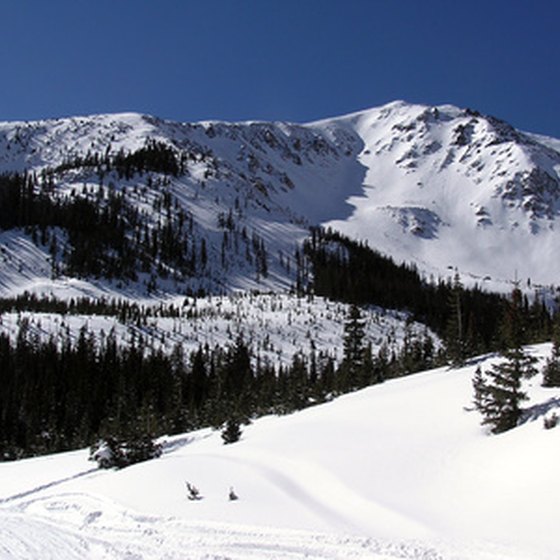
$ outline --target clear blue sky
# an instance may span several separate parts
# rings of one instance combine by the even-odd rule
[[[33,0],[1,0],[2,41],[0,47],[0,120],[24,120],[105,112],[136,111],[182,121],[210,119],[237,120],[258,119],[303,122],[377,106],[396,99],[429,104],[450,103],[499,116],[521,129],[560,137],[560,1],[554,0]]]

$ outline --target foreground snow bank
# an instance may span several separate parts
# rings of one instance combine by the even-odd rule
[[[461,370],[440,369],[372,387],[288,416],[262,418],[245,428],[240,443],[223,447],[219,433],[204,430],[168,439],[162,458],[118,471],[93,471],[84,451],[0,465],[0,558],[185,558],[228,559],[319,558],[483,560],[551,560],[560,557],[555,514],[560,496],[555,474],[560,458],[560,428],[543,430],[542,414],[560,395],[558,389],[541,389],[538,377],[529,385],[531,419],[512,432],[490,437],[480,428],[478,414],[468,411],[475,363]],[[185,489],[186,480],[200,488],[203,500],[188,501]],[[549,351],[548,344],[532,349],[542,359]],[[240,500],[228,502],[228,490],[233,486]],[[488,367],[493,358],[487,358],[481,366]]]

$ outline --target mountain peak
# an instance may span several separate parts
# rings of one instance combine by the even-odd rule
[[[401,262],[412,262],[428,275],[445,276],[455,267],[474,282],[507,282],[517,269],[519,276],[540,284],[554,283],[560,274],[553,250],[559,243],[557,221],[560,210],[560,155],[557,141],[522,133],[503,121],[451,105],[429,106],[398,101],[339,117],[303,124],[258,122],[230,123],[218,121],[179,123],[136,113],[126,113],[0,124],[0,172],[32,172],[41,181],[55,185],[48,196],[65,197],[81,194],[106,201],[108,188],[120,193],[149,230],[167,220],[158,201],[166,192],[176,210],[190,217],[197,255],[203,239],[208,258],[205,280],[185,277],[172,289],[199,289],[202,285],[216,289],[286,289],[295,281],[288,257],[313,225],[324,225],[364,242]],[[30,245],[21,242],[24,233],[0,232],[5,249],[14,252],[3,281],[7,286],[26,286],[44,276],[49,260],[46,249],[39,246],[17,259],[15,253]],[[236,254],[253,234],[266,249],[268,274],[255,273],[255,256]],[[132,164],[159,155],[172,166]],[[21,260],[29,259],[28,281],[22,284]],[[225,239],[237,247],[222,248]]]

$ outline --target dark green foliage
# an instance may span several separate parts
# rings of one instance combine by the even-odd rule
[[[119,442],[113,437],[109,436],[103,440],[101,440],[95,445],[91,446],[89,459],[96,462],[100,468],[106,469],[113,468],[121,468],[126,466],[124,457],[124,453]]]
[[[537,372],[534,365],[535,359],[526,352],[523,346],[527,341],[526,325],[524,319],[522,309],[522,295],[518,288],[514,288],[508,306],[503,316],[501,330],[504,345],[506,349],[502,351],[503,360],[482,375],[478,370],[473,381],[475,406],[482,416],[482,424],[488,426],[493,434],[501,433],[516,427],[521,416],[521,403],[528,398],[522,388],[522,380],[534,376]]]
[[[37,184],[30,176],[0,176],[0,230],[23,228],[50,247],[53,271],[81,277],[104,277],[109,279],[136,280],[138,270],[162,274],[167,270],[175,270],[185,275],[192,275],[200,264],[190,239],[193,221],[191,216],[180,210],[175,209],[174,201],[169,192],[163,193],[159,209],[165,213],[165,218],[156,225],[148,227],[146,219],[134,205],[122,193],[111,188],[103,189],[104,195],[101,199],[87,193],[79,196],[62,197],[53,192],[51,186]],[[59,244],[55,227],[65,234]]]
[[[478,388],[479,398],[479,411],[483,417],[482,425],[488,425],[492,433],[500,433],[513,428],[517,425],[521,415],[521,401],[528,399],[521,387],[521,383],[526,367],[530,365],[525,356],[518,353],[509,353],[504,356],[506,361],[493,366],[485,375],[484,384]]]
[[[353,241],[334,231],[313,228],[310,240],[305,243],[304,252],[311,261],[313,270],[313,282],[312,289],[314,293],[336,300],[359,304],[374,304],[385,308],[409,311],[415,320],[424,323],[445,339],[448,326],[452,320],[453,308],[448,304],[453,298],[453,286],[446,282],[426,282],[413,266],[397,265],[390,259],[376,252],[364,244]],[[474,289],[461,289],[462,330],[466,338],[472,341],[473,351],[480,352],[490,349],[495,342],[499,319],[505,302],[504,297]]]
[[[344,328],[344,336],[343,343],[344,355],[343,362],[346,362],[354,375],[362,368],[364,363],[365,343],[365,322],[358,306],[354,304],[350,306]]]
[[[463,288],[458,273],[455,273],[449,296],[449,316],[446,331],[446,350],[447,358],[452,366],[457,367],[464,365],[465,360],[469,353],[466,341],[466,331],[463,314]]]
[[[231,444],[237,442],[241,437],[242,433],[239,421],[235,419],[231,418],[227,420],[227,421],[221,433],[222,441],[223,439],[224,444]]]
[[[433,340],[426,330],[420,334],[414,332],[409,322],[405,329],[403,347],[390,369],[385,375],[387,377],[400,377],[441,365],[440,361],[435,353]]]
[[[145,435],[155,436],[186,431],[205,426],[222,426],[229,420],[227,434],[232,438],[240,422],[262,414],[291,412],[329,399],[337,394],[402,374],[402,364],[410,359],[382,348],[375,358],[368,346],[361,346],[365,351],[359,378],[348,383],[343,368],[336,368],[332,357],[324,353],[312,351],[309,356],[297,353],[289,366],[274,367],[264,359],[252,361],[250,349],[241,337],[228,348],[201,347],[187,356],[179,344],[168,354],[148,346],[140,336],[126,344],[119,344],[113,331],[97,338],[84,327],[74,341],[69,337],[41,341],[35,338],[24,316],[15,342],[5,335],[0,336],[0,458],[5,460],[83,447],[101,439],[112,449],[116,466],[153,454]],[[115,305],[114,311],[142,324],[148,315],[148,309]],[[156,312],[173,316],[175,310],[163,307]],[[49,301],[44,304],[55,305],[56,301]],[[415,348],[414,338],[409,348]]]
[[[122,150],[113,157],[110,165],[115,168],[120,176],[129,179],[136,173],[142,174],[149,171],[176,176],[179,174],[180,168],[175,151],[166,144],[154,140],[148,139],[145,146],[131,153],[126,153]]]
[[[473,388],[473,404],[475,409],[479,411],[484,410],[487,398],[489,395],[481,367],[478,365],[475,371],[472,382]]]
[[[554,349],[553,354],[547,361],[543,369],[543,381],[542,385],[545,387],[560,387],[560,357]]]
[[[101,176],[115,170],[120,178],[130,179],[136,174],[143,174],[151,172],[174,176],[179,175],[183,170],[183,161],[184,155],[180,155],[170,146],[160,141],[152,139],[147,139],[145,145],[133,152],[127,152],[122,149],[117,154],[111,155],[108,149],[104,155],[89,152],[84,156],[73,156],[54,168],[47,169],[42,172],[44,180],[52,183],[55,176],[63,174],[70,170],[93,169]]]
[[[418,291],[422,283],[418,274],[414,269],[404,266],[397,266],[389,259],[372,250],[366,245],[351,240],[335,232],[312,227],[311,237],[304,245],[304,252],[310,260],[313,267],[313,292],[318,295],[323,295],[335,300],[359,304],[375,304],[386,308],[401,309],[407,308],[413,297],[407,295],[407,291],[411,286]]]
[[[148,142],[146,146],[132,153],[120,152],[115,156],[75,158],[54,169],[44,170],[38,178],[33,175],[0,175],[0,230],[23,229],[33,242],[50,252],[51,273],[54,278],[64,273],[70,276],[104,278],[126,283],[142,281],[148,292],[156,291],[160,280],[186,281],[192,278],[212,277],[213,269],[208,267],[209,251],[206,240],[189,211],[177,200],[169,175],[180,174],[184,161],[175,154],[172,148],[156,142]],[[253,267],[258,281],[268,275],[269,259],[264,240],[254,231],[250,238],[245,228],[239,227],[231,210],[226,216],[219,215],[218,225],[224,229],[222,247],[222,268],[227,269],[233,261],[247,267]],[[78,193],[76,188],[69,194],[56,183],[71,169],[81,170],[88,178],[96,171],[100,185],[93,187],[84,186]],[[138,173],[138,184],[132,187],[115,186],[111,180],[124,177],[130,180]],[[151,203],[153,212],[146,212],[144,205]]]
[[[186,371],[174,372],[170,358],[157,352],[147,353],[137,345],[119,349],[112,333],[99,343],[83,328],[75,344],[67,340],[60,344],[49,341],[40,343],[30,336],[24,322],[14,345],[6,336],[0,336],[0,381],[3,389],[0,393],[0,456],[7,458],[64,450],[83,446],[108,433],[114,437],[128,441],[139,441],[143,434],[176,430],[174,394],[168,389],[174,386],[174,374],[186,376]],[[130,452],[136,453],[136,445]]]
[[[154,316],[176,318],[180,317],[180,309],[173,305],[166,305],[162,303],[158,307],[146,306],[127,300],[108,300],[102,297],[93,299],[88,297],[71,298],[70,300],[60,300],[55,297],[25,292],[21,295],[11,298],[0,298],[0,313],[7,312],[21,312],[25,311],[39,313],[50,313],[74,315],[92,315],[117,317],[121,323],[132,323],[139,324]]]
[[[241,336],[240,336],[234,345],[229,348],[226,354],[222,369],[223,381],[223,390],[222,397],[231,402],[233,401],[236,408],[244,408],[250,399],[250,395],[247,390],[252,385],[253,371],[251,364],[250,353],[249,348]]]
[[[374,367],[371,355],[371,349],[366,345],[365,338],[365,323],[360,308],[354,304],[350,306],[347,318],[344,325],[343,354],[343,359],[338,371],[337,380],[337,386],[338,392],[342,393],[349,390],[367,386],[375,381]]]
[[[560,314],[557,314],[554,329],[552,352],[543,369],[543,380],[542,385],[545,387],[560,387]]]
[[[161,456],[162,450],[161,446],[154,441],[148,434],[145,434],[123,442],[124,453],[126,460],[127,466],[155,458]]]
[[[99,441],[96,445],[91,447],[90,452],[90,460],[96,461],[99,467],[104,469],[113,468],[121,469],[134,464],[156,458],[161,455],[162,449],[160,445],[155,443],[149,435],[145,434],[137,437],[125,440],[120,440],[111,436]]]

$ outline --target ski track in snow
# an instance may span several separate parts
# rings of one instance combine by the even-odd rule
[[[124,509],[109,501],[79,493],[55,495],[24,502],[16,506],[0,509],[0,560],[26,559],[57,560],[151,560],[155,559],[178,560],[416,560],[540,560],[538,556],[530,556],[507,549],[463,543],[458,548],[440,543],[437,548],[411,541],[395,542],[379,540],[375,538],[284,529],[192,521],[178,518],[140,515]]]
[[[146,560],[155,558],[220,560],[341,559],[385,560],[398,559],[423,560],[443,560],[443,556],[434,550],[412,543],[395,543],[378,541],[370,538],[256,527],[248,527],[215,523],[202,523],[174,518],[163,518],[135,514],[107,501],[84,494],[61,494],[24,502],[15,507],[0,510],[0,558],[83,559],[111,559]]]
[[[27,497],[52,488],[68,482],[73,481],[92,474],[99,472],[99,468],[95,467],[74,475],[58,480],[53,481],[36,487],[29,490],[12,495],[4,498],[0,498],[0,505]]]
[[[117,559],[138,560],[160,558],[164,559],[221,560],[339,559],[388,560],[396,559],[425,560],[444,560],[435,550],[411,543],[382,542],[368,537],[317,533],[305,531],[190,521],[173,517],[150,516],[133,513],[108,500],[82,493],[49,493],[60,485],[90,476],[110,474],[93,468],[0,499],[0,560],[11,559]],[[227,460],[239,463],[265,476],[272,484],[333,525],[345,528],[353,534],[362,533],[362,528],[352,525],[352,517],[334,509],[320,496],[326,484],[332,487],[351,504],[359,503],[359,497],[345,487],[340,491],[341,482],[312,467],[317,486],[308,489],[293,476],[289,475],[294,466],[301,471],[302,464],[294,465],[286,471],[261,458],[246,459],[232,457]],[[170,454],[195,441],[197,436],[179,438],[164,445],[164,454]],[[224,459],[216,454],[215,459]]]

